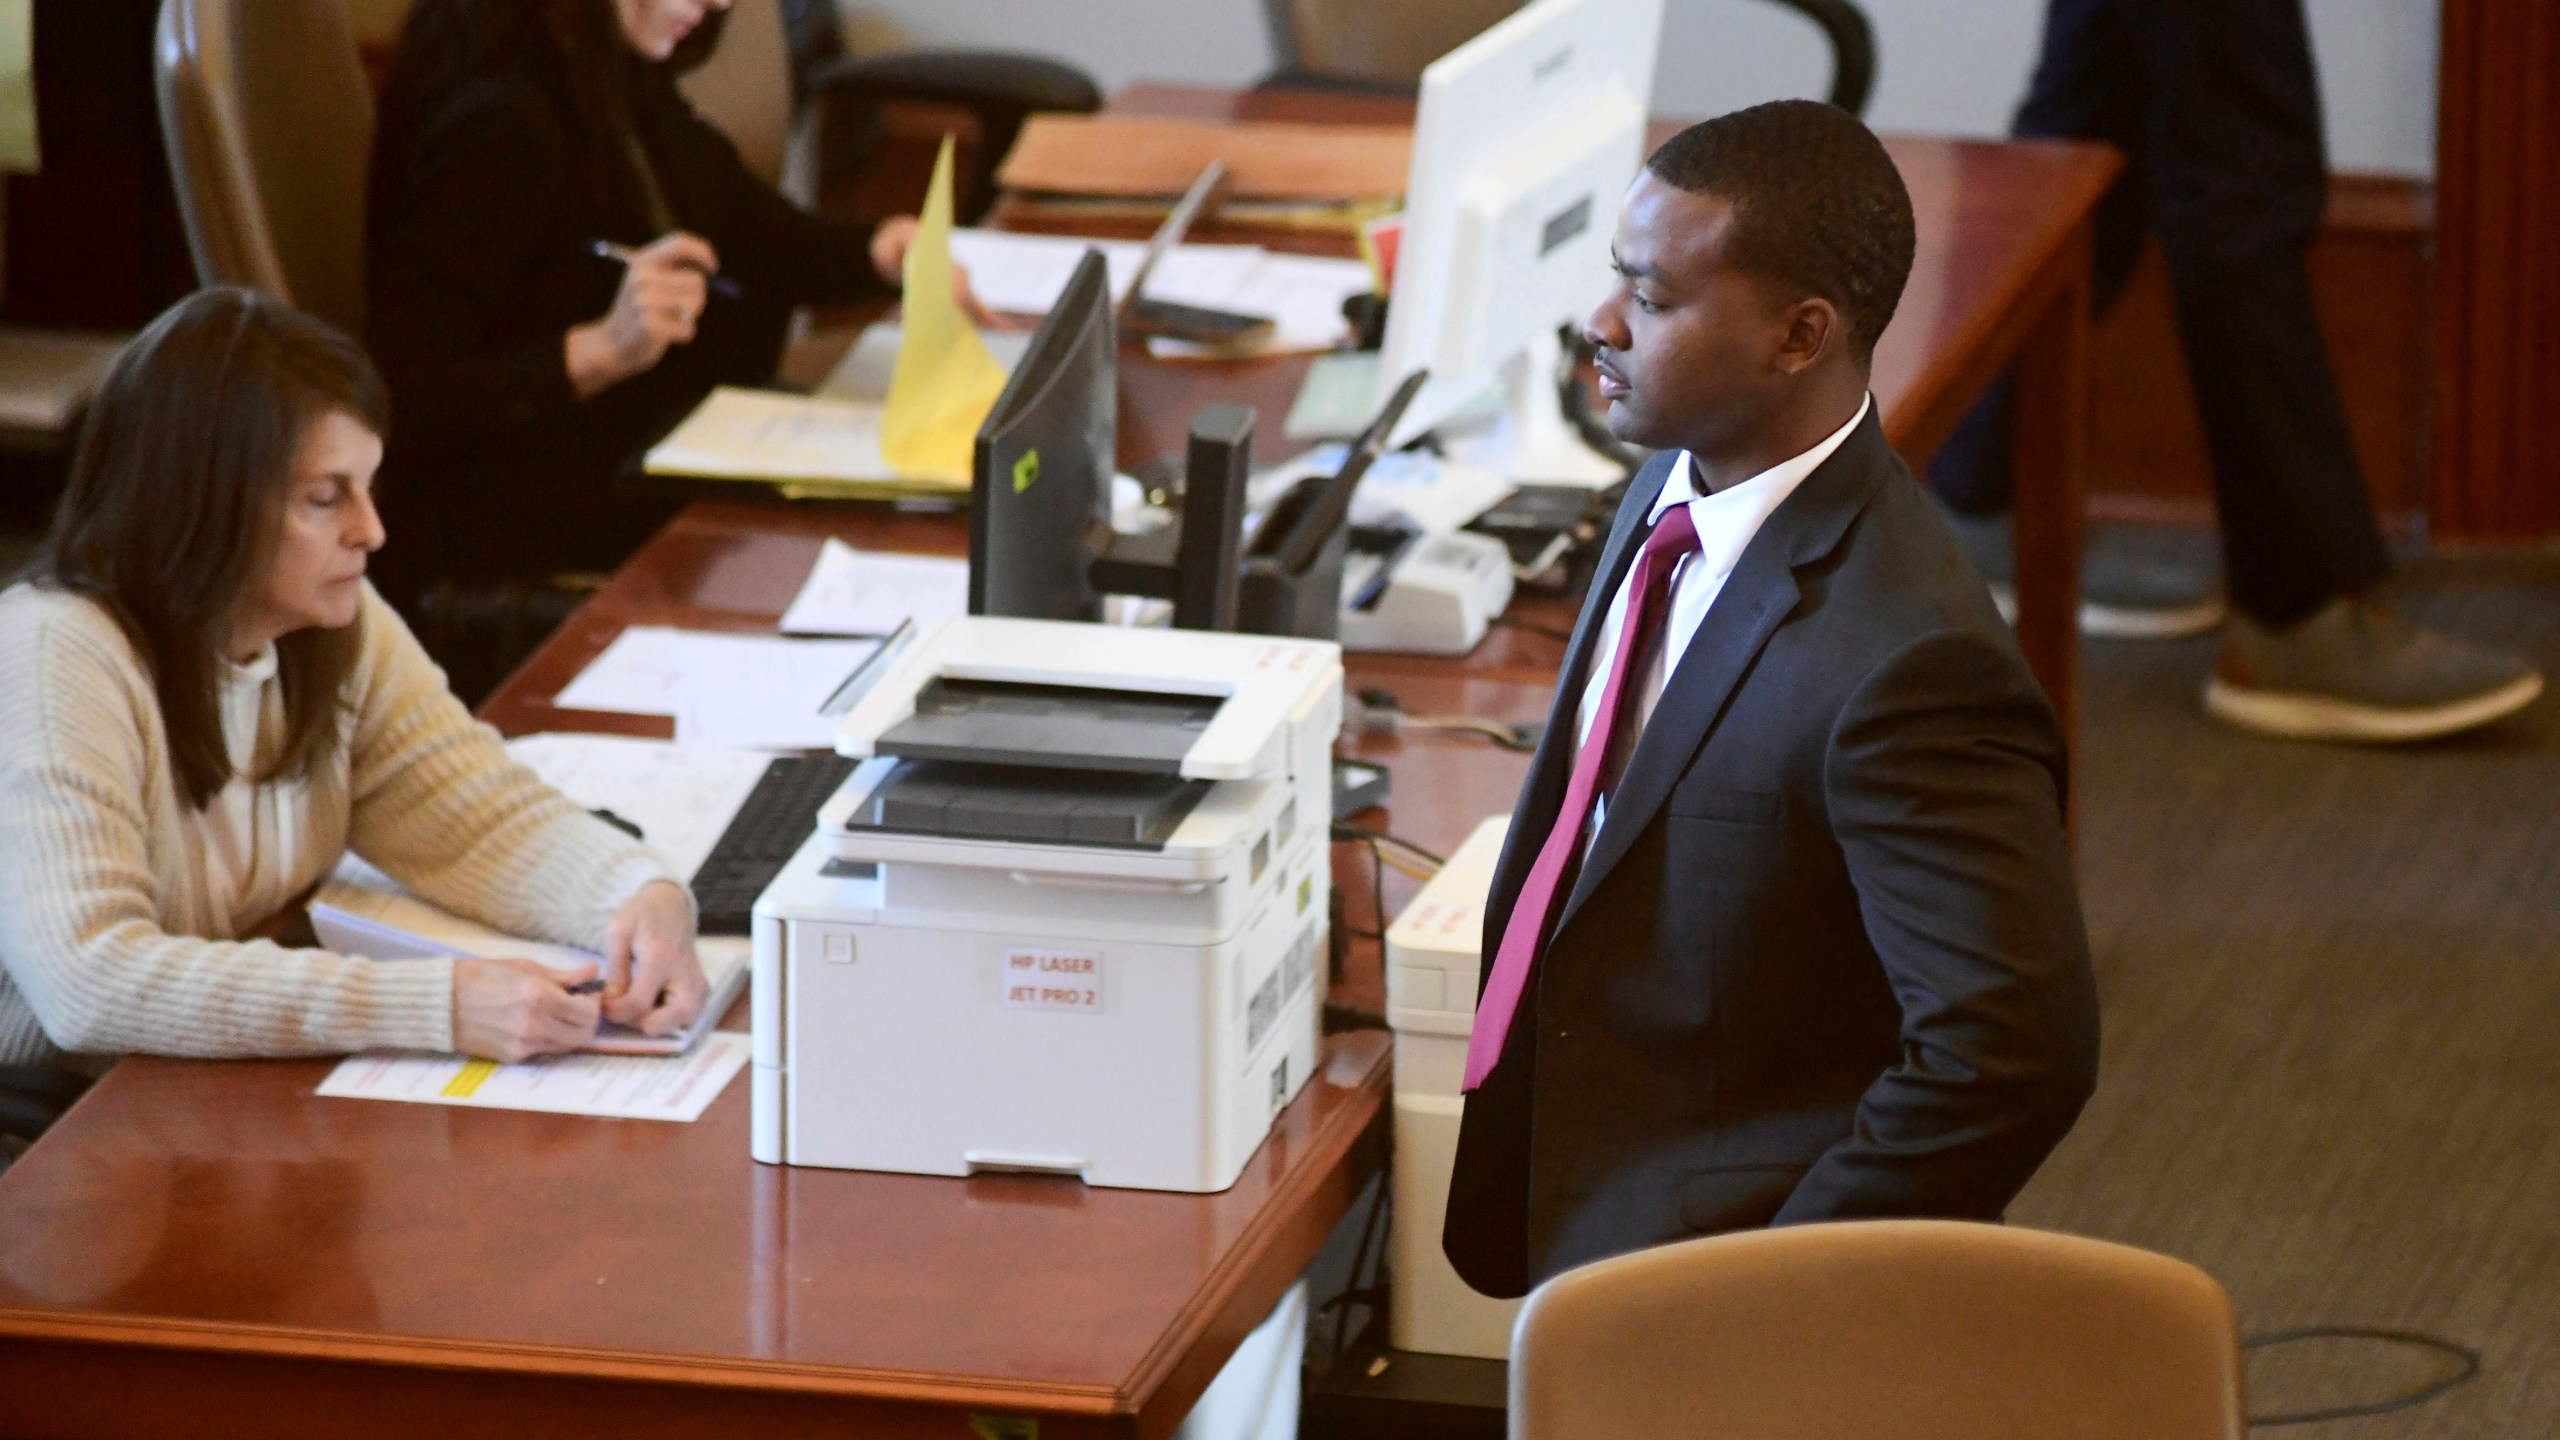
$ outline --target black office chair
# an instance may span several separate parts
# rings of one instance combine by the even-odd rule
[[[21,1066],[0,1066],[0,1171],[4,1169],[49,1128],[91,1085],[90,1078],[64,1070]]]
[[[1010,52],[930,49],[863,57],[845,55],[834,0],[782,0],[792,50],[795,91],[803,108],[815,108],[818,194],[832,182],[865,167],[886,137],[879,115],[884,105],[900,102],[944,104],[967,109],[977,122],[979,142],[971,151],[965,173],[955,177],[955,217],[964,224],[983,216],[996,199],[996,173],[1029,115],[1040,112],[1091,113],[1101,105],[1100,87],[1080,69],[1051,59]]]
[[[1406,0],[1389,6],[1374,0],[1264,0],[1278,66],[1260,87],[1413,94],[1424,66],[1518,9],[1522,0]],[[1828,102],[1862,116],[1872,91],[1876,62],[1873,26],[1854,0],[1770,0],[1800,12],[1820,28],[1832,50],[1834,67]]]

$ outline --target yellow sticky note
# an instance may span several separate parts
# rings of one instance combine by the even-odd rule
[[[0,170],[28,174],[39,173],[40,165],[32,49],[32,0],[0,0]]]
[[[955,299],[951,256],[953,139],[945,135],[904,266],[903,334],[882,419],[882,457],[899,476],[968,482],[975,434],[1001,393],[1008,377]]]

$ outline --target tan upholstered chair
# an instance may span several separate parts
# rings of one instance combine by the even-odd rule
[[[163,137],[196,268],[203,282],[244,285],[277,295],[354,335],[363,334],[365,193],[375,115],[354,36],[341,0],[164,0],[155,46]]]
[[[1927,1221],[1877,1221],[1803,1226],[1706,1238],[1613,1258],[1559,1275],[1530,1295],[1515,1331],[1510,1377],[1510,1433],[1514,1440],[1670,1440],[1690,1436],[1732,1440],[2235,1440],[2245,1434],[2240,1338],[2228,1297],[2206,1273],[2170,1257],[2090,1239],[2000,1226]]]

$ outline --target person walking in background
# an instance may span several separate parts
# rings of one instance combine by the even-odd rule
[[[2305,254],[2326,203],[2327,177],[2319,96],[2301,0],[2049,0],[2040,59],[2013,128],[2019,136],[2103,139],[2123,151],[2129,164],[2097,215],[2097,298],[2101,309],[2121,291],[2148,234],[2160,240],[2208,448],[2223,535],[2231,613],[2204,704],[2216,718],[2263,733],[2301,739],[2418,741],[2474,727],[2519,711],[2540,695],[2543,677],[2521,658],[2426,630],[2397,615],[2377,595],[2392,566],[2354,451],[2315,315]],[[1929,476],[1975,563],[1998,589],[2013,574],[2009,390],[2004,380],[1987,393],[1938,456]],[[2168,636],[2201,632],[2223,618],[2220,597],[2192,578],[2134,564],[2100,540],[2088,558],[2083,625],[2090,634]]]

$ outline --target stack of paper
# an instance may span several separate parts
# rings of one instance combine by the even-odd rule
[[[822,713],[823,705],[878,647],[877,640],[825,640],[697,632],[660,627],[627,628],[553,700],[559,708],[673,717],[677,741],[770,750],[827,749],[834,743],[835,719]]]
[[[769,482],[815,495],[882,495],[919,492],[966,493],[967,486],[929,477],[902,476],[891,469],[881,450],[883,406],[721,385],[645,457],[645,468],[652,474],[697,478]]]

